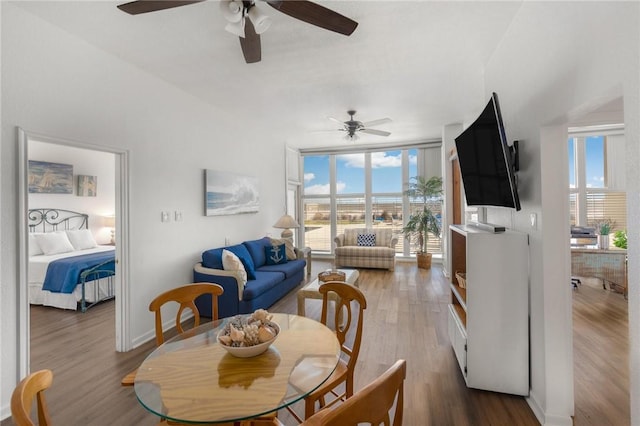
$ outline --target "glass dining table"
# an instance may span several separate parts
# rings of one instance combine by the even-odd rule
[[[335,369],[340,357],[340,346],[335,333],[320,322],[298,315],[274,313],[272,320],[280,325],[280,332],[272,345],[262,354],[249,358],[238,358],[228,353],[217,341],[217,334],[232,318],[226,318],[204,324],[184,334],[179,335],[167,341],[149,354],[137,370],[134,386],[136,397],[148,411],[168,420],[185,423],[218,423],[235,422],[258,417],[285,407],[303,398],[322,384]]]

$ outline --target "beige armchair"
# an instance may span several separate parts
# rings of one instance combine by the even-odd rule
[[[387,269],[393,271],[395,267],[395,246],[398,241],[398,237],[393,234],[393,230],[389,228],[375,228],[371,229],[359,228],[350,228],[345,230],[344,234],[337,235],[334,241],[336,245],[335,250],[335,267],[352,267],[375,268]]]

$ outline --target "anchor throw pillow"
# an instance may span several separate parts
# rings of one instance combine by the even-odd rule
[[[285,244],[265,246],[265,250],[266,264],[269,265],[273,265],[282,264],[287,262],[286,249]]]

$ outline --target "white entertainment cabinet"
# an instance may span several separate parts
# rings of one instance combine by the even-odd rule
[[[448,333],[461,370],[468,387],[517,395],[529,395],[529,343],[528,234],[509,230],[494,233],[470,225],[450,225],[451,263],[450,278],[451,302],[449,306]],[[466,272],[466,288],[459,287],[455,272]]]

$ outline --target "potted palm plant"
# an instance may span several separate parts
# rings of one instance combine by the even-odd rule
[[[440,197],[443,193],[442,186],[442,178],[434,176],[428,179],[421,176],[417,176],[410,179],[405,195],[412,199],[417,199],[421,202],[418,207],[410,216],[407,222],[402,229],[402,233],[406,239],[410,240],[416,246],[416,256],[419,268],[428,269],[431,267],[431,262],[432,254],[427,252],[427,245],[429,233],[430,233],[440,238],[441,228],[440,222],[433,212],[432,208],[434,204],[438,205],[441,201]]]

